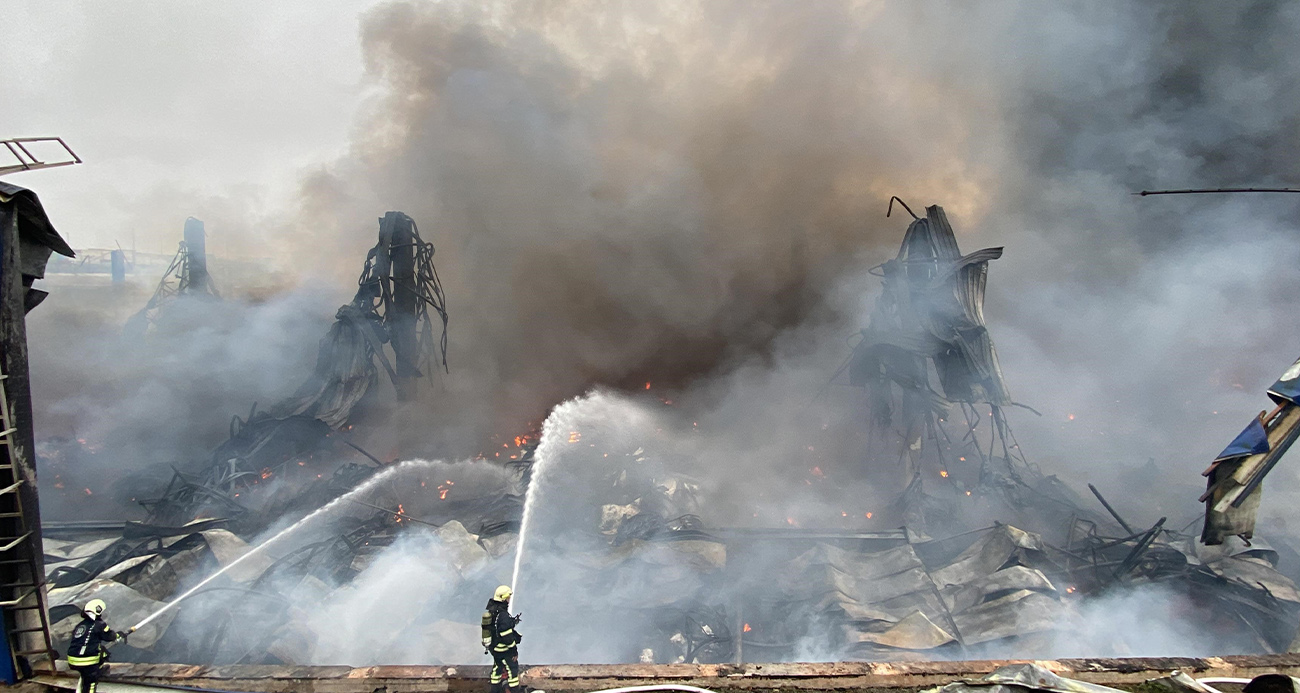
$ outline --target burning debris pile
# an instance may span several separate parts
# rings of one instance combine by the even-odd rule
[[[308,382],[286,401],[232,420],[230,437],[199,467],[177,472],[161,496],[144,502],[146,521],[113,525],[49,525],[46,552],[58,633],[65,638],[79,604],[95,596],[110,602],[115,622],[142,620],[184,592],[187,596],[120,649],[118,659],[201,663],[460,664],[481,661],[477,626],[483,595],[524,572],[516,589],[528,617],[524,627],[545,633],[528,645],[533,661],[700,662],[847,659],[885,660],[1051,656],[1072,639],[1089,602],[1154,585],[1173,597],[1181,619],[1241,652],[1285,652],[1300,626],[1300,591],[1278,569],[1280,553],[1242,531],[1210,546],[1160,520],[1135,529],[1094,490],[1099,508],[1026,460],[1006,419],[1009,396],[982,310],[988,262],[1002,254],[997,247],[962,256],[943,209],[933,205],[910,225],[898,256],[880,267],[885,286],[869,325],[846,366],[851,383],[864,387],[871,410],[872,446],[866,456],[898,491],[870,525],[890,530],[722,527],[712,501],[720,486],[634,398],[599,393],[558,406],[541,430],[512,438],[490,456],[463,463],[383,462],[344,439],[375,394],[380,362],[400,400],[409,398],[437,352],[445,367],[445,302],[428,245],[405,214],[386,214],[352,302],[340,308]],[[1274,451],[1292,437],[1274,423],[1291,416],[1284,403],[1260,422]],[[1142,633],[1115,632],[1105,655],[1140,649]],[[1245,441],[1220,460],[1266,454],[1262,443]],[[430,310],[444,322],[443,340],[435,343]],[[364,456],[366,463],[340,461],[340,453]]]
[[[304,516],[391,467],[345,438],[374,395],[380,361],[402,401],[415,396],[416,382],[435,360],[445,369],[447,316],[444,294],[433,263],[434,247],[421,239],[413,219],[398,211],[381,218],[378,244],[368,253],[355,298],[338,311],[336,323],[322,342],[317,365],[307,384],[267,412],[254,405],[246,418],[232,417],[229,439],[214,450],[205,464],[177,470],[159,496],[139,501],[148,514],[144,522],[50,525],[51,534],[66,533],[68,540],[50,539],[46,545],[53,604],[71,606],[95,595],[123,604],[117,618],[143,617],[199,579],[250,551],[248,542],[290,518]],[[239,595],[222,613],[261,612],[261,634],[279,638],[290,618],[284,586],[289,577],[325,579],[336,587],[359,574],[369,557],[392,542],[404,522],[431,524],[429,520],[412,520],[398,500],[391,511],[366,500],[356,500],[365,516],[346,515],[332,535],[272,562],[269,558],[243,566],[221,585],[190,600],[187,608],[155,621],[133,641],[137,658],[158,661],[245,661],[251,656],[263,656],[264,647],[234,656],[230,650],[248,643],[247,633],[227,648],[224,627],[204,641],[163,635],[182,628],[171,624],[175,617],[184,623],[194,612]],[[202,222],[187,220],[186,240],[150,304],[131,322],[142,334],[172,300],[217,296],[204,262]],[[481,534],[486,542],[517,523],[518,506],[503,497],[477,505],[471,515],[492,526]],[[443,501],[454,480],[419,479],[419,487],[442,486],[438,501]],[[465,542],[467,531],[455,536],[440,514],[439,534]],[[69,608],[55,609],[60,628],[70,629]],[[430,313],[436,314],[443,326],[442,339],[435,341]],[[363,457],[367,463],[338,463],[339,453]],[[280,661],[302,660],[283,653]]]
[[[433,264],[434,246],[422,240],[413,219],[399,212],[390,212],[380,219],[379,243],[368,253],[353,300],[338,310],[335,323],[321,342],[317,362],[311,377],[298,391],[267,411],[259,411],[255,403],[246,419],[232,418],[229,439],[214,450],[207,465],[196,471],[177,471],[160,497],[141,502],[149,512],[149,524],[174,526],[207,511],[231,519],[249,514],[249,489],[267,486],[264,482],[294,475],[321,478],[311,463],[316,456],[336,453],[346,447],[378,465],[380,460],[341,436],[352,428],[349,422],[373,393],[378,380],[377,360],[383,365],[401,401],[414,397],[417,380],[436,358],[446,368],[446,328],[448,319],[443,291]],[[247,516],[252,527],[264,527],[287,508],[295,508],[295,500],[259,492],[262,513]],[[365,471],[355,466],[332,471],[337,481],[364,478]],[[435,348],[430,309],[440,318],[443,333]],[[308,494],[313,502],[323,502],[337,492],[341,484],[325,485],[325,496]],[[385,343],[392,349],[392,359],[384,350]]]

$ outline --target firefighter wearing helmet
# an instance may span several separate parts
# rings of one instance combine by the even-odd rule
[[[93,599],[87,603],[83,611],[83,620],[74,628],[68,650],[67,659],[69,666],[80,674],[78,693],[95,693],[97,682],[106,672],[108,653],[104,644],[126,639],[125,634],[116,632],[109,628],[102,616],[106,608],[105,601],[98,599]]]
[[[507,688],[513,691],[518,691],[520,682],[519,676],[518,645],[523,639],[516,627],[521,618],[509,614],[509,602],[513,594],[512,590],[509,586],[503,585],[497,588],[482,617],[482,643],[486,652],[493,657],[493,665],[490,675],[493,693],[502,693]]]

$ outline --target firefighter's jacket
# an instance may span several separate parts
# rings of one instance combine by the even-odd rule
[[[93,666],[99,664],[106,656],[105,643],[113,642],[118,638],[118,634],[109,628],[102,618],[92,618],[86,615],[73,631],[67,655],[67,661],[70,666]]]
[[[517,619],[509,614],[507,603],[492,600],[488,603],[487,608],[482,617],[482,645],[495,654],[505,653],[515,649],[518,645],[522,638],[516,629]]]

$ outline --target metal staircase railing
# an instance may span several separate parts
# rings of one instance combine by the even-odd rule
[[[51,637],[44,574],[39,560],[41,548],[35,540],[34,523],[24,510],[20,489],[33,481],[22,477],[13,437],[17,429],[13,426],[5,383],[9,376],[0,373],[0,574],[6,582],[0,584],[0,610],[3,614],[12,655],[15,659],[15,671],[22,670],[17,665],[17,658],[47,657],[51,668],[56,657]]]

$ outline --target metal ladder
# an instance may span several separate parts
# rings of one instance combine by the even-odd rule
[[[17,463],[18,454],[13,436],[17,429],[13,426],[5,386],[8,376],[0,372],[0,573],[7,581],[0,585],[0,606],[6,615],[8,636],[13,656],[31,658],[36,655],[47,656],[51,671],[56,656],[51,637],[45,590],[45,577],[38,561],[42,549],[35,540],[30,519],[24,511],[19,489],[34,481],[23,478]],[[35,612],[36,618],[19,619],[19,613]]]

